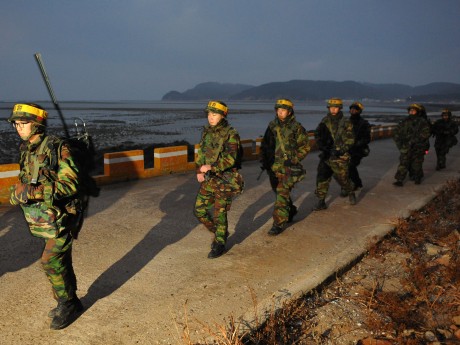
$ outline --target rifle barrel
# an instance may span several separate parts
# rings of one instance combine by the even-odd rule
[[[34,55],[42,75],[44,81],[52,101],[56,110],[57,111],[63,125],[64,130],[66,138],[70,138],[69,132],[66,124],[64,118],[63,114],[55,96],[54,92],[52,88],[50,80],[46,72],[40,53],[39,53],[34,54]]]

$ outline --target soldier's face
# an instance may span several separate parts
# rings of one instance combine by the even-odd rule
[[[443,113],[442,118],[444,121],[448,121],[449,119],[449,118],[448,114],[444,114]]]
[[[338,114],[340,110],[340,108],[338,107],[331,107],[333,106],[329,107],[329,110],[330,114],[334,116]]]
[[[277,116],[278,118],[281,122],[285,121],[285,119],[289,116],[290,112],[288,109],[281,108],[277,108],[276,111]]]
[[[416,109],[412,108],[409,110],[409,115],[417,115],[418,111]]]
[[[212,126],[216,126],[222,119],[223,117],[224,116],[218,113],[212,112],[208,112],[208,121],[211,127]]]
[[[31,122],[21,121],[15,121],[13,124],[18,133],[21,138],[21,139],[26,140],[30,137],[32,130],[32,124]]]
[[[350,114],[353,116],[355,116],[359,114],[360,114],[359,110],[358,110],[355,108],[351,108],[350,110]]]

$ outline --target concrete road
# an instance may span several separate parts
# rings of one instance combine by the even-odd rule
[[[274,198],[266,175],[258,182],[259,166],[258,162],[246,162],[242,171],[246,182],[246,191],[235,200],[229,215],[230,234],[227,253],[219,259],[207,259],[212,235],[193,217],[193,206],[198,187],[194,174],[181,174],[105,186],[100,197],[93,200],[85,225],[74,247],[74,265],[79,285],[79,294],[87,310],[71,325],[63,331],[49,331],[48,311],[56,305],[51,297],[49,285],[38,261],[42,248],[42,240],[30,237],[19,208],[0,208],[0,343],[5,344],[185,344],[181,340],[184,329],[188,330],[193,341],[209,337],[206,325],[214,329],[215,323],[223,325],[232,317],[244,320],[243,325],[253,324],[255,318],[263,318],[264,312],[319,285],[327,278],[362,254],[370,244],[390,231],[399,217],[407,216],[409,212],[424,205],[447,180],[460,177],[460,147],[456,146],[447,157],[448,168],[439,172],[435,171],[435,154],[432,148],[424,164],[425,178],[420,186],[408,181],[402,189],[392,185],[398,159],[398,153],[392,140],[382,140],[371,143],[371,153],[359,167],[365,186],[358,194],[358,204],[350,207],[347,198],[340,198],[338,185],[333,180],[327,202],[329,209],[319,212],[311,212],[316,200],[313,192],[319,153],[313,152],[304,161],[308,177],[293,190],[293,199],[299,210],[295,223],[277,237],[268,237]]]

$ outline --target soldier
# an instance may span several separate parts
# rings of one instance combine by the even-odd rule
[[[267,234],[272,235],[277,235],[284,231],[288,223],[292,221],[294,216],[297,212],[297,208],[293,204],[290,195],[292,189],[296,183],[304,179],[305,175],[305,171],[302,166],[301,162],[307,155],[310,150],[309,140],[308,135],[305,129],[296,119],[294,114],[293,103],[287,99],[278,99],[275,105],[275,119],[270,122],[266,130],[261,147],[261,159],[262,169],[267,171],[269,177],[272,190],[276,193],[276,197],[273,214],[273,225]]]
[[[371,128],[369,122],[365,120],[360,116],[365,107],[359,102],[355,102],[350,105],[350,120],[353,125],[353,132],[355,137],[355,141],[349,151],[351,158],[350,157],[349,176],[354,185],[354,190],[356,190],[363,187],[362,181],[359,175],[357,168],[363,158],[369,155],[370,150],[369,145],[371,138]]]
[[[11,188],[10,203],[14,205],[20,205],[22,209],[32,235],[43,238],[45,243],[44,250],[41,257],[41,264],[51,284],[54,297],[57,301],[57,307],[51,310],[47,315],[52,318],[50,329],[57,330],[67,327],[78,315],[84,309],[76,294],[77,283],[72,264],[72,247],[73,239],[71,233],[72,224],[77,212],[75,197],[79,192],[78,170],[72,157],[68,145],[57,138],[46,134],[47,112],[37,104],[28,104],[16,104],[8,121],[12,123],[23,141],[20,147],[20,165],[19,182]]]
[[[442,118],[436,121],[433,126],[432,129],[433,136],[435,137],[435,142],[434,146],[436,151],[437,161],[436,170],[440,170],[446,168],[446,156],[452,146],[456,145],[458,141],[457,140],[456,135],[458,132],[458,126],[452,119],[452,114],[449,109],[443,109],[441,114]]]
[[[416,184],[420,184],[423,177],[423,163],[426,150],[430,135],[430,126],[428,122],[423,116],[423,107],[419,104],[414,103],[407,108],[409,115],[399,123],[394,133],[393,138],[400,152],[400,162],[395,177],[396,181],[392,184],[399,187],[403,186],[403,182],[408,172]]]
[[[345,195],[348,195],[350,204],[355,206],[356,200],[353,184],[349,177],[350,154],[349,152],[355,141],[353,131],[353,126],[350,120],[346,119],[342,113],[343,103],[341,99],[337,98],[332,98],[327,102],[328,113],[319,124],[315,132],[315,137],[318,148],[321,152],[319,156],[320,160],[317,170],[317,177],[315,194],[318,198],[318,203],[313,210],[319,211],[327,208],[325,201],[332,176],[337,180]]]
[[[196,161],[196,174],[200,187],[195,204],[195,215],[201,223],[205,225],[208,230],[214,233],[214,238],[208,258],[216,258],[224,254],[228,231],[227,213],[230,209],[233,197],[241,193],[244,185],[243,178],[238,172],[241,167],[241,144],[238,132],[230,126],[227,120],[228,108],[224,102],[218,101],[210,101],[204,111],[207,114],[209,125],[204,128]]]

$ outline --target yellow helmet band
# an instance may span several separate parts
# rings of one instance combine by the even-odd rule
[[[45,110],[41,109],[25,104],[16,104],[13,109],[13,114],[18,113],[26,113],[39,117],[39,118],[46,119],[48,114]]]
[[[221,111],[225,114],[227,114],[229,108],[220,103],[215,101],[209,101],[207,108],[208,109],[213,108]]]
[[[291,101],[284,99],[280,99],[276,101],[276,105],[278,106],[279,105],[283,105],[288,107],[293,108],[293,103]]]

